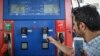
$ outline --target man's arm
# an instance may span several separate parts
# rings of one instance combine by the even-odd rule
[[[67,55],[72,56],[74,56],[74,52],[73,48],[65,46],[66,45],[63,45],[51,37],[48,37],[48,40],[52,43],[59,49],[64,53]]]

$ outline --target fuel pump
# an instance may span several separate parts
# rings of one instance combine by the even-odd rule
[[[71,1],[69,0],[4,0],[2,1],[0,0],[3,4],[4,2],[3,6],[4,10],[2,14],[3,15],[4,27],[4,31],[3,29],[4,33],[3,32],[4,36],[5,42],[8,46],[8,49],[7,53],[10,53],[6,55],[17,56],[61,56],[65,55],[52,44],[47,42],[46,40],[48,35],[54,37],[52,38],[56,38],[57,37],[59,42],[63,44],[64,45],[68,45],[68,44],[70,40],[68,40],[69,39],[70,39],[69,37],[71,37],[69,33],[66,34],[66,26],[68,31],[69,31],[71,27],[69,27],[69,21],[71,21],[70,18],[67,18],[70,16],[71,10],[69,13],[69,10],[71,6],[68,4],[71,4]],[[32,33],[28,33],[29,29],[33,30],[30,32]],[[68,36],[68,38],[67,40],[67,37],[65,36]],[[56,51],[57,49],[57,53]]]

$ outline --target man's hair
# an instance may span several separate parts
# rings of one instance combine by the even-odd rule
[[[100,29],[100,17],[96,7],[92,5],[84,5],[86,6],[74,8],[72,11],[74,16],[75,16],[75,20],[79,26],[80,22],[86,23],[85,24],[88,28],[89,29],[92,31],[99,31]]]

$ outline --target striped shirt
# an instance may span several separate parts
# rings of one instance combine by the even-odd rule
[[[98,36],[87,43],[84,42],[83,47],[83,48],[86,52],[88,55],[89,56],[100,56],[100,35]]]

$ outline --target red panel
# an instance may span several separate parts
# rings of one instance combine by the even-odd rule
[[[65,21],[63,20],[56,20],[56,30],[57,38],[59,38],[59,33],[63,33],[64,39],[64,43],[63,41],[62,45],[65,45],[65,28],[66,30],[65,25]],[[59,56],[58,53],[59,52],[57,48],[57,56]]]
[[[72,21],[71,12],[72,8],[71,10],[72,5],[71,4],[71,0],[65,0],[65,11],[66,17],[65,15],[66,23],[66,45],[71,47],[72,45]]]
[[[64,32],[65,30],[65,21],[63,20],[56,20],[56,31],[60,32]]]
[[[0,0],[0,30],[4,29],[2,28],[3,20],[2,22],[3,18],[3,0]]]
[[[56,29],[57,39],[59,37],[59,33],[63,33],[65,37],[65,28],[66,30],[65,25],[65,21],[63,20],[56,20]]]

